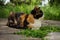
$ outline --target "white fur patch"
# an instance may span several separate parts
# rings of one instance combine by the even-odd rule
[[[31,24],[29,25],[32,25],[32,30],[39,29],[41,26],[41,21],[37,19],[35,19],[34,22],[34,24],[29,23]]]
[[[37,19],[34,20],[34,24],[30,24],[32,25],[32,30],[35,30],[40,28],[42,23],[42,21],[44,17],[44,14],[41,18]]]

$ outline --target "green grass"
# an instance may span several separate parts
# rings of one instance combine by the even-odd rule
[[[22,34],[28,36],[41,38],[45,37],[48,33],[53,32],[60,32],[60,27],[56,26],[58,27],[54,26],[44,26],[46,27],[42,27],[38,30],[28,30],[30,29],[23,30],[19,32],[14,33],[17,34],[19,34],[17,35]]]
[[[13,6],[12,4],[9,4],[5,6],[4,7],[0,6],[0,18],[7,18],[9,15],[10,11],[19,12],[23,12],[27,14],[30,14],[32,9],[33,9],[34,5],[29,5],[25,4],[17,5]]]
[[[45,17],[44,18],[48,20],[60,20],[59,16],[60,18],[60,13],[59,9],[60,11],[60,6],[51,6],[53,7],[48,6],[41,9],[43,10]]]
[[[32,3],[31,5],[23,4],[19,5],[15,5],[9,4],[3,7],[0,6],[0,18],[7,18],[9,15],[10,10],[11,11],[18,12],[23,12],[27,14],[30,14],[32,9],[34,8],[34,4]],[[49,20],[59,20],[60,22],[60,5],[58,6],[53,5],[52,7],[48,6],[44,7],[41,7],[41,8],[44,13],[44,19]]]

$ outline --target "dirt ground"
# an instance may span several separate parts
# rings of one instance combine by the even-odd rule
[[[27,37],[24,35],[18,35],[12,33],[17,32],[21,30],[19,29],[13,28],[6,26],[7,20],[8,19],[0,19],[0,40],[40,40],[42,39],[38,38]]]
[[[12,34],[15,32],[21,31],[20,30],[15,28],[11,28],[7,26],[6,27],[7,19],[0,19],[0,40],[40,40],[42,39],[38,38],[27,37],[23,35],[18,35]],[[49,25],[60,26],[60,21],[47,20],[43,20],[42,25],[43,26]],[[59,34],[60,36],[60,33]],[[52,33],[52,35],[53,35],[53,34]],[[57,34],[56,35],[57,37]]]

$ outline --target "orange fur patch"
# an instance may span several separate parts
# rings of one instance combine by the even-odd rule
[[[20,24],[22,28],[24,26],[24,22],[26,14],[24,14],[20,16]]]
[[[30,24],[28,25],[27,24],[28,28],[32,28],[33,26],[34,25],[29,25],[32,24],[34,24],[34,18],[32,14],[30,14],[27,19],[28,22]]]
[[[28,22],[30,23],[34,23],[34,18],[32,14],[30,14],[27,19]]]
[[[29,27],[27,24],[28,28],[31,28],[30,22],[31,23],[33,24],[34,22],[34,18],[32,14],[29,14],[27,18],[27,22],[29,23]],[[23,28],[24,25],[24,22],[26,15],[27,14],[24,14],[20,16],[20,24]]]

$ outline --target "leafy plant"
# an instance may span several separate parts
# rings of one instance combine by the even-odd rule
[[[48,20],[60,20],[59,16],[60,18],[60,13],[59,9],[60,11],[60,6],[55,6],[55,5],[51,7],[49,6],[42,8],[43,11],[45,16],[44,18]]]
[[[54,26],[46,26],[42,27],[38,30],[31,30],[27,29],[19,32],[14,33],[17,34],[23,34],[27,36],[29,36],[41,38],[45,37],[48,33],[53,32],[60,32],[60,27]]]

